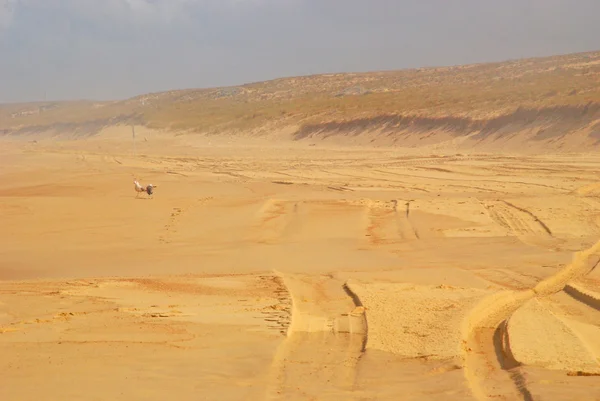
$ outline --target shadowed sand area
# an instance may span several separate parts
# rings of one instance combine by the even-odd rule
[[[181,400],[600,400],[600,270],[595,269],[600,259],[600,158],[595,155],[523,156],[362,147],[312,146],[297,143],[163,136],[149,132],[133,156],[129,142],[103,135],[83,140],[3,140],[0,171],[0,400],[162,400],[166,397]],[[153,196],[135,195],[133,178],[157,185]]]

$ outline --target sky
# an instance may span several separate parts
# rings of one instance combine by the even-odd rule
[[[179,89],[237,85],[282,77],[337,72],[355,72],[464,64],[596,50],[600,50],[600,1],[596,0],[0,0],[0,103],[45,100],[117,100],[151,92]]]

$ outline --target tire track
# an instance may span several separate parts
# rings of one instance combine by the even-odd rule
[[[398,222],[399,230],[402,232],[408,232],[408,237],[412,239],[414,236],[414,239],[420,239],[420,236],[415,226],[411,221],[410,208],[411,203],[414,200],[408,200],[405,204],[406,206],[405,219],[401,219],[397,211],[397,206],[396,209],[396,218]]]
[[[482,269],[474,271],[474,272],[478,277],[497,285],[504,289],[517,290],[523,290],[531,287],[540,280],[540,277],[526,274],[510,270],[498,269]]]
[[[345,282],[329,276],[309,276],[297,274],[280,274],[292,300],[292,318],[289,330],[289,334],[296,332],[324,332],[341,333],[366,334],[366,319],[364,315],[364,307],[360,303],[357,296],[348,296],[349,289],[345,289]]]
[[[410,206],[411,200],[404,203],[405,207],[400,211],[398,207],[400,200],[393,200],[389,202],[383,202],[368,200],[366,204],[366,216],[367,224],[365,236],[369,237],[369,243],[374,246],[392,245],[411,240],[419,239],[418,233],[410,221]]]
[[[556,187],[542,184],[524,182],[520,181],[506,181],[486,179],[483,178],[475,180],[469,180],[469,177],[473,177],[473,174],[457,173],[455,174],[462,174],[467,176],[464,179],[460,178],[438,177],[428,176],[419,176],[419,175],[380,170],[372,170],[378,172],[397,176],[401,176],[447,182],[476,182],[484,184],[488,183],[493,184],[515,185],[513,184],[538,187],[553,189],[560,191],[563,194],[569,194],[570,191],[560,187]],[[452,186],[463,187],[477,189],[488,192],[503,192],[508,194],[510,192],[502,191],[497,187],[485,188],[476,186],[462,185],[449,185]],[[476,175],[479,177],[485,177],[485,175]]]
[[[507,201],[501,200],[493,202],[481,202],[488,212],[491,219],[521,240],[523,243],[529,244],[533,238],[545,240],[554,239],[552,232],[548,226],[539,218],[535,214],[524,208],[519,207]]]
[[[524,208],[519,207],[507,201],[503,200],[502,202],[511,207],[527,215],[537,223],[548,235],[553,236],[553,235],[549,227],[540,219],[534,214],[528,210]]]
[[[533,287],[522,291],[504,291],[495,293],[478,303],[464,320],[463,325],[462,357],[465,376],[473,394],[479,401],[494,399],[519,400],[530,401],[534,399],[527,389],[526,381],[519,370],[519,365],[510,352],[509,338],[506,332],[506,322],[517,309],[533,298],[543,298],[563,290],[571,281],[584,276],[593,270],[600,261],[600,240],[586,250],[575,253],[572,262],[554,275],[540,282]],[[497,385],[508,380],[511,385]]]
[[[279,243],[289,232],[292,225],[298,214],[299,206],[297,202],[287,201],[282,200],[268,199],[263,205],[258,213],[257,222],[253,229],[252,241],[261,244],[272,244]]]
[[[397,237],[393,235],[395,230],[389,230],[388,223],[394,221],[397,212],[396,207],[396,200],[392,207],[386,203],[378,202],[368,199],[366,207],[366,214],[367,224],[365,237],[367,237],[370,244],[374,246],[385,245],[390,245],[395,243],[402,239],[401,236]]]
[[[508,333],[508,321],[504,320],[498,327],[494,333],[493,341],[496,355],[502,370],[507,371],[510,378],[521,397],[525,401],[532,401],[534,400],[533,396],[527,387],[527,382],[525,377],[521,371],[517,368],[521,365],[516,359],[511,351],[509,334]]]
[[[422,185],[430,185],[427,183],[423,182],[424,179],[436,181],[443,181],[447,187],[451,187],[462,188],[466,188],[470,190],[477,190],[490,193],[500,193],[510,194],[509,192],[503,191],[497,188],[487,188],[476,186],[470,185],[448,184],[449,181],[455,182],[463,182],[468,181],[467,179],[463,180],[457,179],[450,179],[434,177],[426,176],[421,176],[412,174],[400,173],[392,171],[376,170],[376,169],[372,171],[379,172],[385,174],[403,177],[408,177],[416,179],[420,179]],[[430,191],[423,188],[411,187],[407,189],[415,191],[420,191],[429,193]]]
[[[331,276],[316,276],[294,275],[277,273],[290,296],[292,307],[291,319],[286,338],[279,346],[271,364],[265,400],[316,399],[324,393],[333,394],[349,394],[356,388],[357,366],[365,349],[367,337],[367,324],[365,310],[359,298],[348,287],[346,283]],[[300,382],[305,383],[301,388],[297,388]],[[312,378],[306,381],[307,376]]]

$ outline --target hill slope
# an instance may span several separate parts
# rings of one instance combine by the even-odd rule
[[[442,143],[471,148],[522,148],[526,142],[533,149],[577,150],[600,146],[600,51],[551,57],[462,66],[365,73],[330,74],[279,79],[233,87],[180,90],[145,95],[118,102],[56,102],[0,105],[0,134],[11,135],[45,132],[58,132],[74,135],[95,135],[105,126],[123,124],[138,124],[151,128],[194,133],[217,134],[264,135],[283,130],[294,140],[331,140],[353,143],[408,146]]]

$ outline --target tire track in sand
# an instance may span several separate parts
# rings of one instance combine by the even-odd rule
[[[278,273],[288,292],[292,303],[292,315],[286,338],[277,349],[271,365],[265,400],[321,399],[325,393],[333,399],[350,399],[346,397],[355,389],[357,365],[364,351],[367,337],[367,324],[365,310],[357,296],[342,281],[329,276],[314,276],[283,274]],[[302,387],[298,388],[298,383],[303,383]]]
[[[393,245],[402,242],[419,239],[419,235],[409,220],[410,210],[410,200],[402,203],[406,206],[399,210],[400,200],[393,200],[389,202],[376,201],[369,199],[366,202],[366,221],[367,219],[366,235],[369,239],[369,243],[374,246],[389,245]]]
[[[481,202],[487,211],[491,219],[499,225],[515,236],[522,242],[527,245],[542,246],[556,245],[558,241],[554,236],[550,228],[538,217],[533,212],[504,200]]]
[[[463,322],[462,337],[462,354],[464,373],[473,394],[479,401],[495,399],[531,401],[535,400],[527,388],[526,381],[519,369],[520,364],[515,359],[510,350],[510,343],[506,328],[508,320],[517,309],[533,298],[542,298],[561,291],[575,279],[585,276],[594,269],[600,260],[600,240],[586,250],[575,253],[572,262],[554,275],[540,282],[532,288],[520,291],[502,291],[489,296],[476,305]],[[508,380],[510,384],[504,384]]]
[[[262,206],[258,212],[257,217],[257,222],[254,227],[251,238],[253,241],[262,244],[274,244],[280,242],[292,228],[298,214],[299,206],[297,202],[272,199],[268,199]]]
[[[514,234],[518,237],[531,236],[552,237],[552,233],[548,226],[540,219],[527,209],[521,208],[507,201],[502,200],[493,202],[486,202],[482,204],[488,211],[490,216],[494,221]]]

